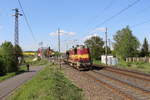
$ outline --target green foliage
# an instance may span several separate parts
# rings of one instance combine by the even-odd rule
[[[18,46],[16,46],[14,47],[11,42],[4,42],[0,47],[0,75],[6,74],[6,73],[18,71],[18,57],[21,57],[19,56],[23,57],[21,48]]]
[[[57,50],[54,54],[54,56],[60,56],[61,55]]]
[[[6,71],[4,67],[5,67],[4,64],[4,58],[3,60],[1,55],[0,58],[0,76],[4,74],[5,74]]]
[[[93,64],[102,64],[100,60],[93,60]]]
[[[24,85],[10,97],[10,100],[83,100],[82,93],[81,89],[78,88],[72,84],[69,80],[64,77],[63,73],[58,70],[56,66],[50,66],[52,65],[48,66],[45,69],[38,73],[38,75],[36,76],[31,80]]]
[[[21,62],[23,61],[23,52],[20,46],[19,45],[15,45],[14,48],[14,52],[17,62],[18,63],[19,63],[18,58],[20,57],[22,61]]]
[[[100,59],[102,54],[104,54],[104,52],[105,52],[103,47],[104,43],[104,41],[102,40],[103,39],[98,36],[94,36],[92,37],[91,38],[86,40],[84,43],[84,44],[90,48],[91,52],[91,56],[92,58],[97,60]]]
[[[112,54],[112,53],[111,49],[107,46],[107,54]],[[106,47],[106,45],[104,48],[105,51]]]
[[[48,64],[48,60],[44,59],[37,59],[39,60],[29,62],[29,64],[33,65],[33,66],[37,65],[36,66],[44,65]]]
[[[19,66],[19,70],[16,72],[14,72],[8,73],[2,76],[0,76],[0,82],[2,82],[2,81],[14,76],[22,73],[26,71],[26,66]]]
[[[150,66],[149,68],[150,64],[150,63],[140,62],[125,62],[124,60],[120,60],[118,66],[119,67],[123,67],[127,69],[134,70],[141,71],[145,73],[150,73]]]
[[[37,58],[37,60],[36,58],[32,56],[30,56],[26,57],[28,56],[24,57],[25,62],[31,65],[36,66],[44,65],[48,64],[48,60],[46,59]],[[34,60],[35,58],[36,60]]]
[[[138,49],[140,44],[136,37],[134,36],[133,36],[132,32],[128,26],[127,27],[122,29],[123,30],[119,30],[116,34],[117,35],[114,35],[115,44],[114,45],[114,52],[116,55],[117,56],[123,59],[125,59],[127,57],[133,57],[138,56],[138,52],[137,48]]]
[[[11,72],[17,71],[18,69],[17,64],[16,60],[17,62],[17,60],[14,54],[14,49],[12,44],[10,43],[12,42],[5,42],[1,45],[0,56],[1,54],[1,59],[3,59],[3,64],[4,62],[3,66],[4,64],[3,69],[3,71],[4,69],[6,73]]]
[[[141,49],[140,56],[142,57],[149,56],[149,47],[147,39],[145,38]]]

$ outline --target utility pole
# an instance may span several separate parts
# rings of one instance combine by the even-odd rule
[[[109,45],[110,51],[111,49],[111,41],[112,40],[108,39]]]
[[[58,27],[58,45],[59,57],[58,56],[59,60],[59,66],[61,70],[61,62],[60,49],[60,29]]]
[[[106,45],[105,49],[106,61],[106,66],[108,64],[107,53],[108,55],[107,44],[107,26],[106,28],[105,34],[106,38]]]
[[[18,8],[16,8],[12,10],[15,11],[15,15],[12,16],[15,16],[15,28],[14,39],[14,43],[15,45],[19,45],[19,21],[18,23],[19,16],[23,16],[24,15],[20,14]]]

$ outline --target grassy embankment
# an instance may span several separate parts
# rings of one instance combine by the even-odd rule
[[[150,63],[138,62],[130,62],[120,61],[118,65],[116,65],[117,67],[129,69],[134,70],[140,71],[146,73],[150,73]],[[93,63],[96,64],[102,64],[100,60],[94,60]],[[104,64],[103,63],[103,65],[104,65]]]
[[[150,63],[140,62],[130,62],[120,61],[118,65],[116,66],[118,66],[129,69],[134,70],[140,71],[146,73],[150,73]]]
[[[7,73],[6,75],[2,76],[0,76],[0,82],[2,82],[2,81],[14,76],[22,73],[26,71],[27,69],[25,64],[24,64],[20,66],[19,65],[19,70],[17,72]],[[33,61],[34,57],[25,57],[25,61],[31,65],[29,66],[36,66],[45,65],[49,62],[47,60],[41,59],[43,60]]]
[[[50,65],[46,67],[41,71],[31,80],[26,83],[17,90],[9,99],[12,100],[83,100],[82,90],[78,88],[74,85],[66,78],[65,78],[63,74],[56,66],[57,65]]]
[[[48,64],[48,60],[47,59],[43,59],[34,61],[32,60],[36,57],[30,56],[28,57],[23,58],[25,59],[26,63],[28,63],[32,66],[37,66],[44,65]]]

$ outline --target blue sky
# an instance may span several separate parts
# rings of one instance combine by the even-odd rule
[[[132,3],[137,0],[20,0],[27,16],[37,41],[34,41],[29,30],[28,30],[27,26],[23,17],[20,17],[20,22],[19,30],[20,34],[19,37],[20,41],[20,46],[25,50],[35,50],[39,47],[38,43],[42,41],[44,46],[48,46],[50,45],[53,49],[57,50],[57,36],[53,33],[57,31],[58,27],[65,33],[61,35],[61,48],[63,52],[67,47],[66,43],[70,48],[72,44],[73,45],[83,42],[85,38],[92,34],[96,34],[103,38],[104,38],[104,31],[98,31],[92,32],[97,28],[101,28],[108,27],[108,37],[113,41],[112,39],[117,30],[121,29],[127,25],[132,26],[145,21],[150,20],[150,0],[142,0],[132,7],[120,15],[100,26],[96,26],[101,23],[105,20],[118,12]],[[0,3],[0,44],[5,41],[10,41],[14,44],[14,18],[12,15],[15,13],[11,10],[14,8],[20,8],[18,4],[17,0],[1,0]],[[150,40],[150,22],[135,27],[131,27],[134,35],[142,42],[145,36],[148,40]],[[79,41],[72,41],[77,40]]]

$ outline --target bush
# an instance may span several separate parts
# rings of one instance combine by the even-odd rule
[[[18,64],[17,60],[18,61],[16,56],[15,53],[13,45],[12,46],[11,42],[4,42],[0,47],[0,74],[5,74],[10,72],[14,72],[18,70],[17,62]]]
[[[127,62],[127,66],[130,67],[131,67],[131,62]]]
[[[5,74],[6,70],[4,66],[4,62],[1,56],[0,58],[0,76]]]

